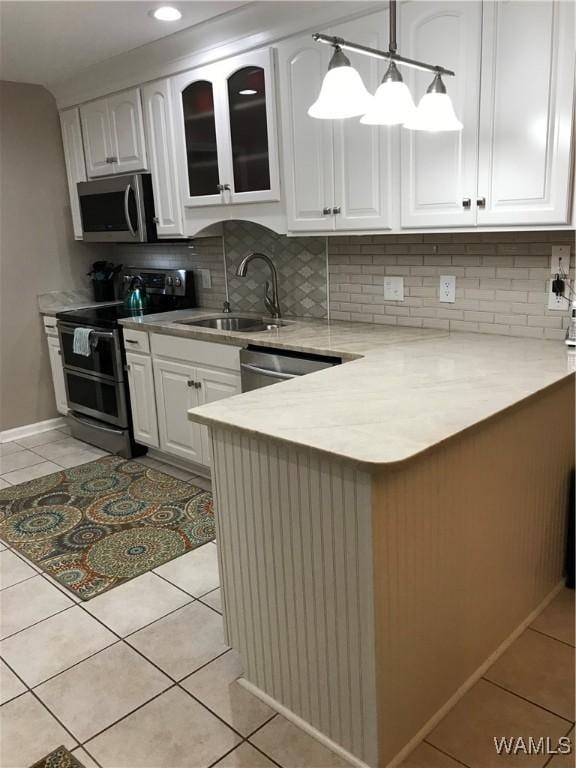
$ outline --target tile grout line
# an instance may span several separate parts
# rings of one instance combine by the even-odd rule
[[[427,740],[427,736],[414,748],[413,752],[417,749],[420,744],[426,744],[431,747],[435,750],[444,755],[448,757],[456,762],[460,765],[464,766],[464,768],[472,768],[469,765],[461,761],[461,760],[445,750],[438,747],[432,743]]]
[[[31,624],[4,637],[0,637],[0,643],[12,638],[25,631],[40,624],[45,621],[54,617],[74,607],[75,604],[72,601],[71,605],[67,606],[63,609],[59,610],[52,614],[36,621]]]
[[[574,726],[574,721],[571,720],[527,698],[484,676],[483,675],[480,679],[532,705]]]
[[[576,646],[566,641],[560,639],[540,630],[530,626],[527,629],[557,642],[567,646],[573,650],[575,650]]]
[[[555,757],[558,755],[554,754],[550,754],[549,758],[544,764],[541,768],[547,768]],[[572,749],[570,755],[574,756],[575,748],[574,738],[573,740],[572,738]],[[574,725],[572,725],[568,730],[565,735],[565,737],[568,737],[571,731],[574,727]]]

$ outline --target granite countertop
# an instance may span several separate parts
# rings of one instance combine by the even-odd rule
[[[330,454],[371,468],[404,461],[495,415],[563,379],[576,370],[576,357],[561,343],[487,334],[451,333],[423,329],[356,323],[298,320],[270,333],[230,333],[192,327],[175,322],[183,318],[211,316],[216,312],[186,310],[122,321],[126,327],[229,344],[266,346],[340,356],[345,364],[190,410],[188,417],[203,424],[230,427]]]

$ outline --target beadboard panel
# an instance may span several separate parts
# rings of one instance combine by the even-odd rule
[[[217,530],[228,642],[243,656],[246,680],[369,765],[377,765],[376,730],[371,494],[369,476],[347,464],[226,429],[211,429]]]
[[[373,488],[376,644],[380,765],[385,765],[405,746],[547,596],[562,579],[566,541],[565,530],[569,474],[574,464],[574,378],[542,392],[503,414],[390,471],[375,476]]]

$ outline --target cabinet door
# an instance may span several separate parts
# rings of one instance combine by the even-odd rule
[[[86,173],[79,111],[77,107],[60,112],[60,118],[66,167],[74,235],[76,239],[82,239],[83,234],[79,201],[77,187],[78,182],[86,181]]]
[[[218,205],[224,203],[224,196],[220,188],[222,176],[220,149],[224,137],[219,136],[223,122],[219,114],[222,99],[218,99],[218,89],[214,79],[215,67],[211,66],[185,73],[172,79],[176,157],[179,171],[179,179],[182,203],[187,207]]]
[[[68,412],[67,398],[60,346],[59,337],[47,337],[50,364],[51,368],[56,403],[56,407],[59,413],[66,415]]]
[[[110,175],[114,172],[112,167],[113,159],[113,150],[108,112],[107,99],[102,99],[85,104],[80,107],[80,112],[84,142],[87,175],[91,178],[106,175]]]
[[[177,169],[174,151],[173,118],[169,79],[165,79],[143,87],[142,93],[144,118],[150,171],[152,175],[157,231],[159,237],[184,237],[182,212],[177,177]]]
[[[140,99],[140,90],[136,88],[109,97],[108,101],[109,119],[114,160],[113,173],[123,173],[147,170],[147,163],[144,136],[142,111]]]
[[[159,447],[157,416],[152,365],[151,357],[145,355],[126,353],[130,398],[130,403],[134,434],[136,441],[148,446]]]
[[[280,199],[274,80],[273,50],[269,49],[240,56],[217,65],[219,93],[223,103],[220,111],[222,144],[219,148],[223,163],[223,183],[229,187],[227,202],[233,203],[271,201]]]
[[[284,180],[288,227],[291,232],[320,231],[332,231],[335,226],[334,217],[331,213],[334,202],[333,142],[332,121],[311,118],[307,113],[310,106],[316,99],[327,71],[331,53],[328,47],[314,42],[309,34],[296,39],[291,39],[279,45],[278,51]]]
[[[463,131],[432,133],[402,129],[402,198],[401,227],[435,227],[474,226],[476,222],[477,154],[482,3],[478,0],[467,2],[409,2],[401,5],[400,50],[402,55],[434,64],[438,63],[456,73],[455,77],[443,78],[457,115],[464,126]],[[402,67],[402,74],[417,103],[432,81],[432,74]]]
[[[204,464],[204,452],[201,427],[187,418],[187,411],[199,404],[198,390],[195,386],[195,370],[192,366],[156,358],[153,362],[160,444],[161,450],[181,457],[186,460],[201,464]]]
[[[485,207],[478,209],[478,223],[482,225],[563,224],[569,221],[570,154],[572,117],[574,61],[574,3],[555,0],[538,1],[502,0],[484,4],[482,65],[481,118],[478,197],[485,198]]]
[[[350,230],[386,229],[391,227],[392,200],[399,187],[399,179],[394,177],[392,162],[392,145],[398,141],[398,129],[360,124],[359,118],[334,121],[334,146],[335,206],[339,212],[335,214],[336,229]],[[388,41],[388,11],[368,16],[331,29],[329,33],[375,49],[386,49]],[[381,60],[350,53],[351,64],[357,69],[369,91],[375,93],[386,67]]]
[[[199,404],[203,405],[241,393],[241,379],[239,373],[227,372],[204,368],[196,368],[196,380],[200,383],[199,394]],[[203,464],[209,466],[211,463],[208,430],[205,426],[201,426],[201,430],[203,447]]]

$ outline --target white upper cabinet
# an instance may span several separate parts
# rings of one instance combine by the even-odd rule
[[[310,34],[287,42],[279,46],[280,78],[285,179],[288,226],[291,231],[319,231],[385,229],[391,227],[391,207],[394,185],[391,157],[394,135],[390,130],[361,124],[359,118],[334,121],[313,119],[306,112],[317,97],[332,54],[331,48],[314,42]],[[324,31],[375,48],[387,47],[388,27],[388,12],[380,12]],[[379,84],[385,67],[383,61],[350,53],[352,64],[360,73],[367,88],[374,93]]]
[[[147,149],[150,171],[152,176],[157,232],[159,237],[180,237],[184,235],[177,171],[174,149],[173,119],[170,84],[168,78],[145,86],[142,91],[145,130],[147,139]]]
[[[438,64],[455,72],[455,77],[444,77],[443,79],[457,115],[464,127],[462,131],[434,133],[402,129],[402,201],[401,226],[410,228],[474,226],[476,222],[477,157],[480,74],[480,56],[482,21],[482,3],[472,2],[412,2],[401,5],[400,20],[399,52],[404,56],[433,64]],[[402,74],[417,104],[434,78],[432,73],[401,67]]]
[[[82,239],[83,234],[79,201],[77,187],[78,182],[86,181],[86,173],[79,112],[78,107],[61,111],[60,116],[64,153],[67,175],[74,235],[76,239]]]
[[[275,109],[274,74],[272,50],[268,49],[233,58],[179,75],[172,79],[172,89],[175,123],[176,156],[180,174],[181,196],[184,205],[190,207],[276,201],[280,198]]]
[[[569,222],[569,195],[574,65],[574,3],[557,1],[535,2],[515,0],[484,3],[478,197],[478,225],[561,224]]]
[[[147,166],[143,126],[142,109],[140,101],[140,89],[136,88],[82,105],[80,109],[84,141],[87,174],[89,178],[146,170]]]

